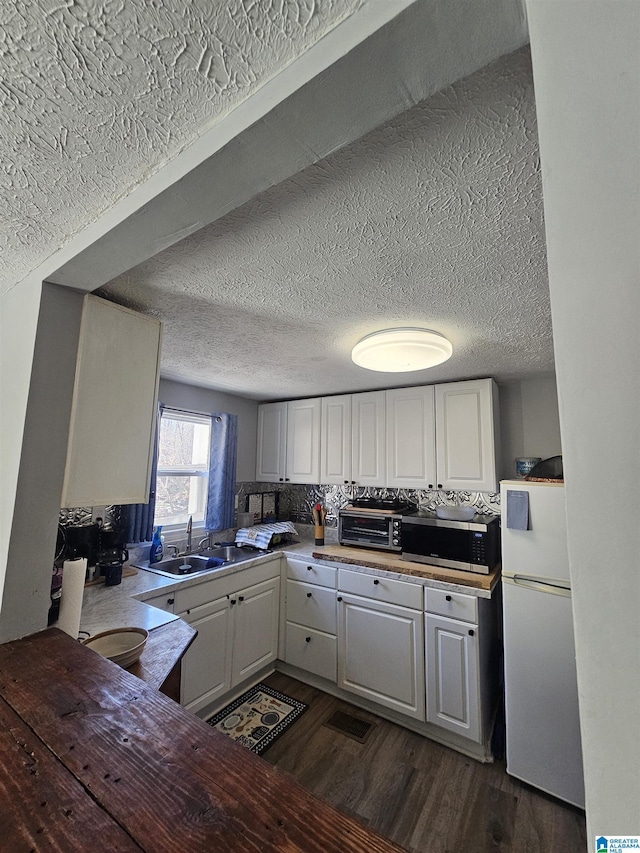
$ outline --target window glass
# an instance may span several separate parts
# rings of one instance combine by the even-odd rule
[[[156,503],[154,524],[165,527],[185,525],[191,515],[194,523],[204,522],[208,489],[208,479],[210,436],[210,418],[185,412],[165,410],[162,415],[159,440],[158,467],[156,485]]]

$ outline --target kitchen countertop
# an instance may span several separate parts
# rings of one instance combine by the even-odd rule
[[[159,609],[144,602],[163,592],[168,592],[205,582],[215,576],[217,578],[232,574],[259,563],[279,558],[279,552],[267,554],[261,554],[250,560],[224,567],[204,573],[168,578],[149,569],[138,568],[135,576],[123,577],[122,583],[116,586],[106,587],[102,584],[86,586],[84,591],[80,630],[92,635],[111,628],[129,626],[141,627],[150,631],[158,627],[178,619],[177,615]]]
[[[0,646],[0,789],[3,793],[2,846],[7,850],[63,850],[67,853],[83,853],[88,850],[116,850],[127,853],[174,853],[176,849],[197,853],[362,853],[403,853],[400,848],[308,792],[283,773],[124,670],[56,629],[50,629]]]
[[[432,566],[416,562],[406,561],[397,556],[387,552],[348,547],[339,545],[329,545],[322,547],[312,547],[311,558],[341,563],[355,571],[373,571],[380,575],[391,576],[397,579],[445,590],[470,594],[480,597],[490,598],[493,590],[501,576],[501,567],[497,566],[490,574],[482,574]]]

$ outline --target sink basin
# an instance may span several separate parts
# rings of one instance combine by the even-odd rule
[[[224,546],[214,547],[201,552],[201,556],[204,558],[222,559],[226,562],[237,562],[255,558],[266,552],[261,550],[249,549],[232,545],[228,546]]]
[[[256,549],[243,548],[232,545],[211,548],[199,553],[163,560],[151,565],[146,564],[140,567],[149,569],[156,572],[172,576],[184,576],[213,571],[230,565],[249,560],[270,552]]]

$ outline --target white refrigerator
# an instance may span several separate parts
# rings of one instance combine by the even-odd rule
[[[567,548],[564,485],[554,483],[537,483],[517,480],[501,482],[502,579],[503,595],[506,734],[506,761],[509,774],[571,804],[584,808],[584,791],[571,594]],[[510,523],[525,524],[530,529],[511,529]],[[528,519],[521,520],[528,501]]]

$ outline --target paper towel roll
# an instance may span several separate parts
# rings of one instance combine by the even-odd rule
[[[75,560],[68,560],[63,563],[63,570],[59,616],[57,627],[77,640],[79,631],[84,588],[87,566],[87,558],[80,558]]]

